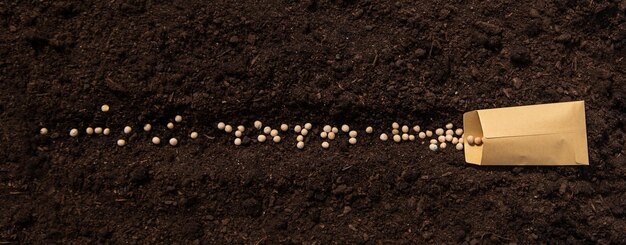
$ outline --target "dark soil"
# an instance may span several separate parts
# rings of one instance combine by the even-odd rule
[[[162,244],[390,243],[479,244],[527,243],[572,244],[626,244],[626,163],[624,154],[626,126],[626,1],[606,1],[495,1],[469,4],[446,1],[353,1],[349,0],[213,1],[131,1],[1,1],[0,11],[0,243],[75,244],[113,243]],[[396,144],[377,140],[375,136],[360,137],[358,146],[348,146],[344,139],[335,141],[327,151],[319,148],[320,138],[308,137],[308,146],[302,151],[296,149],[294,136],[288,135],[282,144],[255,144],[245,147],[233,147],[233,138],[214,129],[218,121],[249,125],[257,119],[277,127],[278,123],[350,124],[354,127],[375,126],[378,131],[396,121],[432,128],[450,121],[460,125],[463,112],[476,109],[576,100],[586,100],[590,167],[479,167],[465,164],[462,153],[450,149],[436,154],[417,143]],[[164,135],[185,135],[192,130],[201,131],[201,139],[192,142],[182,137],[179,147],[151,146],[139,127],[149,121]],[[113,128],[112,136],[69,138],[67,133],[71,127],[84,127],[102,125]],[[127,147],[114,146],[123,125],[136,125]],[[163,133],[165,123],[178,113],[187,120],[173,132]],[[112,106],[110,113],[97,112],[104,102]],[[43,125],[52,132],[44,137],[37,134]]]

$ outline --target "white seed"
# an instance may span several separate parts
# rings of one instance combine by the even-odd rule
[[[329,148],[329,143],[325,141],[321,143],[322,148],[326,149]]]
[[[403,125],[402,128],[402,132],[404,133],[408,133],[409,131],[409,127],[407,125]]]
[[[143,128],[144,131],[147,132],[151,131],[152,127],[151,124],[145,124]]]
[[[240,124],[237,128],[237,130],[243,133],[244,131],[245,133],[245,126],[241,125]]]
[[[456,145],[456,149],[459,150],[463,150],[464,146],[462,143],[457,143]]]
[[[281,124],[280,129],[283,131],[287,131],[289,127],[288,126],[287,124]]]
[[[94,132],[94,131],[92,127],[87,127],[86,129],[86,133],[89,135],[93,134]]]
[[[102,127],[97,127],[94,129],[94,133],[99,134],[101,134],[103,130]]]
[[[198,137],[198,133],[196,132],[191,132],[190,137],[192,139],[196,139]]]
[[[331,132],[332,128],[330,125],[326,125],[323,127],[323,131],[329,133],[327,132]]]
[[[348,132],[350,129],[351,128],[347,125],[346,124],[342,125],[341,130],[344,132]]]
[[[419,125],[415,125],[413,128],[413,132],[414,131],[417,133],[419,133],[421,128],[420,127]]]
[[[398,143],[401,142],[402,139],[401,136],[396,134],[396,135],[393,136],[393,140]]]
[[[357,143],[357,139],[353,137],[348,140],[350,144],[354,145],[355,144]]]
[[[449,129],[445,131],[445,134],[448,135],[454,135],[454,131],[450,129]]]
[[[262,122],[257,120],[257,121],[254,122],[254,127],[257,129],[261,129],[263,124],[262,123]]]
[[[409,140],[409,135],[405,133],[401,135],[402,140],[405,141]]]
[[[230,125],[225,125],[224,130],[226,133],[231,133],[233,130],[232,126]],[[168,123],[168,127],[169,129],[169,125]],[[173,125],[172,126],[173,128]]]
[[[446,124],[445,128],[446,126],[446,129],[452,129],[453,128],[453,124],[451,123],[447,123],[449,124]]]
[[[296,146],[297,146],[298,149],[303,149],[305,144],[303,143],[305,142],[299,141]]]
[[[457,137],[453,137],[451,142],[453,142],[451,143],[457,145],[455,144],[459,143],[459,139]]]
[[[436,144],[439,142],[435,139],[431,139],[430,142],[430,144]]]
[[[463,129],[461,128],[457,128],[455,131],[456,135],[461,136],[463,133]]]
[[[475,144],[474,143],[474,136],[470,135],[468,136],[467,137],[467,143],[471,145]]]
[[[130,134],[132,132],[132,128],[130,126],[126,126],[123,130],[124,133],[126,134]]]
[[[432,131],[428,130],[426,132],[426,136],[428,137],[432,137],[433,133]]]
[[[270,136],[274,137],[278,135],[279,131],[278,133],[278,130],[274,129],[270,131]]]
[[[263,129],[263,132],[266,134],[270,134],[272,130],[271,127],[267,126]]]
[[[105,104],[101,106],[101,111],[104,112],[108,112],[110,108],[108,105]]]
[[[75,129],[71,129],[70,132],[70,136],[72,137],[74,137],[78,136],[78,130],[74,128]]]
[[[241,145],[242,141],[240,138],[236,138],[234,141],[234,144],[238,146]]]
[[[438,141],[441,142],[445,142],[446,141],[446,137],[442,135],[438,136]]]
[[[444,134],[444,130],[442,128],[438,128],[435,130],[435,134],[438,135],[442,135]]]
[[[300,135],[306,136],[308,134],[308,130],[305,128],[306,129],[302,129],[300,133],[302,134]]]
[[[392,129],[398,129],[400,126],[397,122],[393,122],[392,125]]]
[[[167,125],[168,130],[169,129],[173,129],[174,128],[174,124],[171,122],[170,121]],[[225,131],[229,132],[228,129],[230,129],[230,131],[232,131],[232,127],[229,128],[229,126],[231,125],[227,125],[225,129]]]
[[[356,133],[358,132],[354,130],[349,132],[349,136],[353,138],[356,138],[358,133]]]
[[[103,131],[104,136],[105,135],[109,135],[110,133],[110,129],[109,128],[105,128]]]
[[[123,139],[118,139],[117,144],[119,146],[124,146],[126,143],[127,142]]]
[[[458,142],[462,144],[464,143],[464,139],[462,137],[458,139]]]
[[[159,137],[153,137],[151,141],[152,141],[152,143],[156,145],[160,144],[160,142],[161,142]]]
[[[373,132],[373,128],[371,127],[367,127],[365,131],[367,132],[365,133],[371,134]]]
[[[273,140],[275,143],[279,143],[281,141],[281,137],[279,136],[275,136],[274,135]]]
[[[304,126],[305,129],[310,130],[312,129],[312,124],[310,123],[306,123]]]
[[[393,129],[392,132],[393,135],[397,135],[401,132],[397,129]]]
[[[236,136],[234,137],[241,137],[242,136],[242,132],[240,131],[235,131],[234,135]]]
[[[448,145],[444,142],[440,144],[439,147],[441,149],[445,149],[447,146]]]
[[[451,142],[452,142],[452,141],[454,137],[451,135],[446,135],[445,138],[446,141]]]
[[[421,139],[425,139],[426,137],[426,133],[422,132],[419,132],[418,137]]]
[[[300,135],[299,134],[296,138],[297,141],[303,141],[304,140],[304,136]]]
[[[182,122],[183,119],[182,116],[178,115],[176,115],[174,119],[176,123],[177,121],[178,123]]]
[[[476,145],[481,145],[483,142],[482,138],[480,137],[475,137],[474,142]]]
[[[294,132],[296,133],[300,133],[302,129],[303,128],[299,125],[296,125],[294,128]]]
[[[339,129],[337,127],[333,127],[331,131],[336,134],[340,133],[339,132]]]
[[[219,122],[217,126],[218,129],[220,130],[224,130],[226,125],[224,124],[226,123],[220,122]]]
[[[176,146],[178,144],[178,140],[176,138],[172,138],[169,140],[169,144],[173,146]]]
[[[49,134],[47,133],[49,132],[47,128],[41,128],[40,130],[40,134],[43,135]]]
[[[328,139],[333,140],[336,138],[336,134],[332,132],[329,132],[328,135]]]
[[[259,135],[257,138],[258,142],[262,142],[261,143],[266,141],[266,136],[264,135]]]
[[[437,151],[438,147],[436,144],[430,144],[429,147],[430,150],[433,151]]]
[[[379,138],[381,139],[379,140],[386,141],[388,140],[388,138],[387,134],[383,133],[382,133]]]
[[[327,132],[323,131],[324,132],[320,132],[320,137],[324,139],[327,138],[328,134]]]
[[[415,135],[409,135],[409,139],[410,141],[414,141],[416,139]]]

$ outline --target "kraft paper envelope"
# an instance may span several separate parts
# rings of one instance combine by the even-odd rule
[[[470,111],[464,114],[463,120],[464,126],[464,147],[466,162],[479,165],[589,165],[586,131],[586,126],[584,106],[584,101],[524,106]],[[472,145],[468,144],[466,137],[470,135],[483,138],[483,143],[479,145]]]

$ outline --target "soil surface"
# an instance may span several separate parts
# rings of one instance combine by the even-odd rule
[[[83,244],[106,243],[154,244],[275,244],[279,243],[460,244],[593,244],[626,244],[626,162],[624,157],[626,125],[626,1],[491,1],[353,1],[349,0],[171,1],[107,1],[1,1],[0,7],[0,244]],[[350,146],[343,135],[323,151],[320,137],[308,137],[305,150],[296,150],[294,133],[286,134],[282,143],[233,146],[233,137],[215,129],[217,121],[250,126],[258,119],[269,125],[315,123],[314,134],[324,124],[348,124],[361,130],[371,124],[379,134],[394,121],[433,129],[450,121],[460,126],[463,112],[478,109],[585,99],[591,165],[587,167],[478,167],[464,163],[463,152],[450,149],[435,153],[419,143],[381,142],[376,135],[360,136],[358,145]],[[150,134],[141,132],[141,124],[152,122],[155,134],[180,137],[178,147],[149,145]],[[84,136],[86,126],[104,126],[112,128],[112,136]],[[124,148],[114,145],[124,125],[136,127]],[[173,130],[165,130],[165,123],[179,113],[186,119]],[[79,137],[69,138],[68,131],[75,126],[82,131]],[[200,131],[200,138],[192,142],[186,135],[193,130]],[[107,114],[98,110],[105,102],[112,107]],[[41,126],[51,129],[47,136],[38,135]]]

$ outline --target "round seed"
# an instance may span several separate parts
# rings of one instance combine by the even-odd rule
[[[473,145],[474,143],[474,136],[470,135],[466,137],[468,138],[466,139],[468,144]]]
[[[438,147],[436,144],[430,144],[429,147],[430,150],[433,151],[437,151]]]
[[[294,128],[294,132],[299,133],[301,132],[302,128],[300,125],[296,125]]]
[[[270,134],[272,130],[271,127],[267,126],[263,129],[263,132],[266,134]]]
[[[89,127],[86,128],[86,133],[89,135],[93,134],[94,132],[93,128]]]
[[[323,127],[323,131],[329,133],[327,132],[331,132],[332,128],[330,125],[326,125]]]
[[[218,129],[220,130],[224,130],[226,125],[224,124],[226,123],[220,122],[219,122],[217,126]]]
[[[419,125],[415,125],[413,128],[413,132],[414,131],[417,133],[419,133],[421,129]]]
[[[349,132],[349,136],[353,138],[356,138],[358,133],[356,132],[358,131],[353,131],[355,130]]]
[[[160,142],[161,142],[159,137],[153,137],[151,141],[152,143],[156,145],[160,144]]]
[[[299,134],[296,138],[296,140],[300,142],[304,140],[304,136],[300,135]]]
[[[239,125],[237,128],[237,130],[243,133],[245,131],[245,127],[243,125]]]
[[[181,117],[183,116],[177,115],[175,117],[175,122],[179,122],[178,123],[182,122],[183,118]]]
[[[303,149],[304,147],[304,142],[300,141],[299,141],[296,146],[297,146],[298,149]]]
[[[446,126],[446,129],[452,129],[453,128],[453,124],[451,123],[447,123],[449,124],[446,124],[445,128]]]
[[[238,146],[241,145],[242,142],[240,138],[236,138],[234,141],[234,144]]]
[[[342,125],[341,130],[344,132],[348,132],[350,129],[351,128],[347,125],[346,124]]]
[[[261,143],[266,141],[266,136],[264,135],[259,135],[257,138],[258,142],[262,142]]]
[[[126,134],[130,134],[132,132],[132,128],[130,126],[126,126],[123,130],[124,133]]]
[[[405,141],[409,140],[409,135],[405,133],[401,135],[402,140]]]
[[[416,139],[415,135],[409,135],[409,139],[410,141],[414,141]]]
[[[305,129],[310,130],[311,130],[312,126],[312,124],[310,123],[306,123],[304,126]]]
[[[433,133],[432,131],[428,130],[426,132],[426,136],[428,137],[432,137]]]
[[[462,137],[458,139],[458,143],[464,144],[462,143],[464,143],[464,139]]]
[[[447,146],[448,145],[444,142],[440,144],[439,147],[441,149],[445,149]]]
[[[232,126],[231,125],[227,125],[224,127],[224,131],[227,133],[231,133],[233,130]],[[168,127],[169,129],[169,125],[168,123]],[[172,126],[173,128],[173,123]]]
[[[300,135],[306,136],[308,134],[308,130],[305,128],[306,129],[302,129],[300,133],[302,134]]]
[[[402,132],[404,133],[408,133],[409,131],[409,127],[407,125],[403,125],[402,128]]]
[[[171,122],[170,121],[167,125],[168,130],[169,129],[173,129],[174,128],[174,124]],[[227,129],[228,130],[230,125],[227,125],[225,129],[228,133]],[[232,127],[230,127],[230,131],[232,131]]]
[[[329,133],[328,134],[328,139],[333,140],[335,139],[336,135],[335,133],[331,132]]]
[[[110,129],[109,128],[105,128],[103,131],[104,136],[105,135],[109,135],[110,133]]]
[[[40,134],[43,135],[49,134],[47,133],[49,132],[47,128],[41,128],[40,130]]]
[[[446,141],[451,142],[452,142],[452,141],[454,137],[451,135],[446,135],[445,138]]]
[[[178,144],[178,140],[175,138],[171,138],[169,141],[170,145],[175,146]]]
[[[275,143],[279,143],[281,141],[281,137],[279,136],[275,136],[274,135],[273,140]]]
[[[457,143],[456,145],[456,149],[459,150],[463,150],[464,146],[462,143]]]
[[[435,130],[435,134],[438,135],[443,135],[444,134],[444,130],[441,128],[439,128]]]
[[[438,137],[438,141],[441,142],[445,142],[446,141],[446,137],[442,135],[441,135]]]
[[[238,138],[242,136],[242,132],[240,131],[235,131],[234,135],[236,136],[234,137],[238,137]]]
[[[349,139],[349,143],[353,145],[357,143],[357,139],[353,137]]]
[[[450,129],[449,129],[445,131],[445,134],[448,135],[454,135],[454,131]]]
[[[397,135],[401,132],[397,129],[393,129],[392,132],[393,135]]]
[[[461,128],[457,128],[455,131],[456,135],[461,136],[463,133],[463,129]]]
[[[327,132],[323,131],[324,132],[320,132],[320,137],[324,139],[327,138],[328,134]]]
[[[105,104],[101,106],[101,111],[104,112],[108,112],[110,108],[108,105]]]
[[[419,132],[418,137],[421,139],[425,139],[426,135],[427,134],[423,132]]]
[[[481,137],[475,137],[474,142],[476,145],[481,145],[483,142]]]
[[[274,137],[278,135],[278,130],[275,129],[271,130],[270,135],[270,136]]]
[[[70,136],[72,137],[74,137],[78,136],[78,130],[74,128],[75,129],[71,129],[70,132]]]
[[[198,137],[198,133],[196,132],[191,132],[190,137],[190,138],[195,139]]]
[[[262,122],[257,120],[257,121],[254,122],[254,127],[257,129],[261,129],[262,127]]]
[[[381,139],[379,140],[386,141],[388,140],[388,138],[387,134],[383,133],[382,133],[379,138]]]
[[[287,124],[281,124],[280,129],[283,131],[287,131],[289,127],[288,126]]]
[[[371,134],[373,132],[373,128],[371,127],[367,127],[365,131],[367,132],[365,133]]]
[[[97,127],[94,129],[94,133],[99,134],[101,134],[103,131],[102,127]]]
[[[123,139],[118,139],[117,144],[118,146],[122,146],[126,145],[126,141]]]
[[[397,143],[401,142],[402,139],[401,136],[396,134],[396,135],[393,136],[393,140]]]
[[[329,143],[325,141],[321,143],[322,148],[326,149],[329,148]]]
[[[331,131],[336,134],[340,133],[339,132],[339,129],[337,127],[333,127]]]
[[[431,139],[430,142],[430,144],[436,144],[439,142],[435,139]]]
[[[453,142],[451,143],[457,145],[455,144],[459,143],[459,139],[457,137],[453,137],[451,142]]]
[[[393,122],[392,125],[392,129],[398,129],[400,126],[397,122]]]

